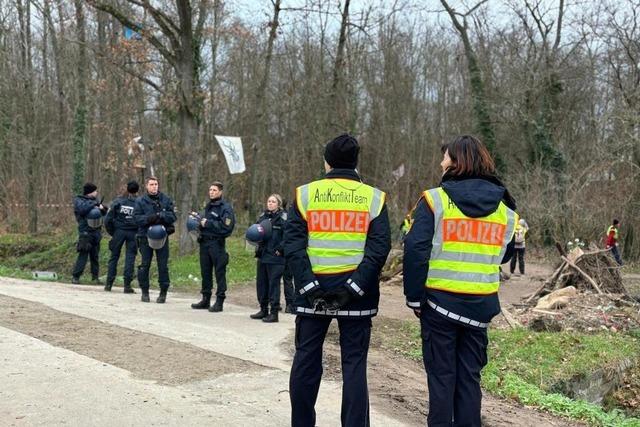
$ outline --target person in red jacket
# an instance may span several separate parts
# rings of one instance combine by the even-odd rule
[[[619,232],[618,228],[620,223],[618,219],[613,219],[612,224],[607,230],[606,241],[606,249],[610,249],[612,254],[619,265],[623,264],[618,248]]]

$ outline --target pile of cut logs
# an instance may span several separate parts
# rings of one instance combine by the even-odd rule
[[[592,247],[586,252],[579,248],[574,249],[567,254],[560,245],[556,245],[560,254],[560,263],[552,275],[532,294],[524,302],[528,304],[552,292],[571,286],[580,291],[598,294],[620,294],[627,295],[620,272],[620,267],[611,255],[609,250]]]

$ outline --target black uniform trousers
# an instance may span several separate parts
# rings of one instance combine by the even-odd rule
[[[101,237],[101,233],[97,231],[85,233],[85,237],[89,239],[91,243],[91,249],[87,251],[83,250],[78,250],[78,256],[71,275],[76,278],[78,278],[83,274],[88,258],[90,261],[90,267],[92,279],[99,279],[99,253]]]
[[[213,287],[213,273],[215,269],[216,282],[217,286],[216,291],[216,297],[222,299],[226,297],[227,284],[226,281],[226,270],[229,260],[229,256],[225,248],[225,240],[221,239],[205,240],[200,241],[200,263],[202,282],[201,293],[211,295]]]
[[[126,244],[125,262],[124,271],[124,284],[129,285],[133,279],[133,272],[137,251],[136,230],[130,230],[116,229],[109,243],[109,247],[111,254],[108,265],[107,283],[113,283],[116,277],[117,271],[117,266],[120,256],[122,247]]]
[[[137,237],[138,248],[141,256],[141,262],[138,267],[137,278],[140,289],[148,292],[150,285],[150,266],[154,252],[155,252],[158,271],[158,279],[160,290],[168,290],[170,285],[170,281],[168,265],[169,253],[169,243],[168,239],[163,247],[159,249],[152,249],[148,244],[147,237]]]
[[[294,290],[294,283],[293,274],[289,265],[288,262],[285,265],[283,275],[283,285],[284,291],[285,301],[287,305],[292,305],[295,299]]]
[[[516,264],[516,258],[518,261],[518,265],[520,274],[525,274],[525,263],[524,259],[525,253],[525,247],[521,248],[514,248],[514,253],[511,259],[510,264],[510,272],[513,273],[515,272]]]
[[[429,427],[445,427],[454,426],[481,427],[481,403],[480,372],[487,362],[487,347],[488,341],[486,329],[476,329],[448,319],[428,306],[423,306],[421,313],[421,329],[423,358],[427,374],[429,394],[429,410],[427,422]]]
[[[280,283],[284,270],[284,264],[276,264],[262,263],[259,259],[257,262],[257,298],[261,308],[266,308],[269,304],[274,311],[280,309]]]
[[[322,348],[327,331],[332,320],[330,317],[318,317],[296,316],[295,344],[296,350],[290,376],[290,397],[292,409],[292,427],[307,427],[316,425],[316,416],[315,407],[323,370],[322,365]],[[361,426],[366,427],[370,425],[369,414],[369,401],[366,372],[368,351],[371,333],[371,318],[337,318],[340,335],[341,358],[343,382],[342,395],[341,420],[342,426],[349,427]]]

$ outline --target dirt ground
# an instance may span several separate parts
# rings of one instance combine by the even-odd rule
[[[371,402],[391,416],[403,418],[411,425],[424,425],[426,421],[428,396],[424,369],[422,365],[393,352],[381,345],[388,337],[380,336],[396,329],[403,320],[417,320],[410,309],[406,307],[402,287],[399,285],[381,286],[380,315],[374,318],[372,340],[368,362],[368,377]],[[485,393],[483,399],[483,425],[487,427],[510,426],[518,427],[579,426],[584,424],[568,421]],[[501,304],[517,304],[522,296],[534,291],[544,278],[552,272],[552,268],[542,264],[527,265],[527,274],[523,276],[513,276],[500,287]],[[337,328],[335,322],[331,326],[325,348],[325,376],[335,380],[340,380],[340,353]],[[255,287],[251,282],[234,288],[228,299],[237,304],[245,304],[256,305]],[[293,353],[293,348],[289,343],[286,348]]]
[[[0,326],[30,336],[47,343],[131,372],[135,377],[172,387],[180,387],[195,382],[236,373],[243,374],[275,369],[268,363],[257,361],[250,355],[244,358],[234,353],[233,357],[198,344],[196,332],[191,333],[192,344],[134,328],[86,317],[80,311],[76,314],[57,310],[40,303],[6,295],[0,295]],[[425,373],[421,364],[403,357],[385,344],[404,321],[415,320],[412,311],[405,306],[401,286],[392,285],[381,287],[380,315],[375,318],[369,361],[369,385],[372,404],[376,410],[408,425],[425,425],[428,398]],[[575,426],[579,425],[521,405],[485,394],[483,401],[483,425],[488,426]],[[225,322],[247,321],[245,328],[283,328],[281,346],[290,357],[294,353],[291,324],[294,316],[283,314],[281,324],[271,326],[247,320],[250,307],[257,307],[254,283],[247,283],[231,287],[226,302],[243,307],[243,313],[235,313],[237,318],[220,316],[219,333],[224,333]],[[500,297],[502,305],[517,304],[522,296],[533,292],[552,270],[551,266],[529,263],[525,276],[513,276],[501,286]],[[332,327],[325,348],[325,379],[340,381],[340,352],[337,343],[337,328]],[[183,301],[173,316],[183,316],[186,325],[197,325],[189,319],[196,314]],[[95,287],[78,287],[89,292],[81,292],[89,302],[92,297],[90,292],[98,292]],[[195,302],[199,296],[190,294],[181,297],[192,297]],[[640,282],[640,277],[630,276],[630,280]],[[119,297],[114,296],[113,304],[118,305]],[[247,352],[255,354],[255,349],[247,348]],[[217,348],[227,348],[223,342]],[[234,340],[235,334],[226,339]],[[240,353],[245,348],[240,344]]]
[[[0,326],[28,335],[57,347],[61,347],[89,357],[130,371],[136,377],[165,384],[182,384],[207,378],[213,378],[225,374],[245,372],[257,372],[265,367],[240,359],[230,357],[171,339],[130,329],[59,311],[38,303],[0,295]]]

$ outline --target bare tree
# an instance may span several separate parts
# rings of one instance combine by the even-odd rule
[[[477,129],[482,137],[484,142],[492,152],[498,164],[502,164],[501,157],[496,149],[496,142],[494,126],[491,120],[491,115],[488,102],[481,70],[470,37],[467,19],[476,10],[488,1],[484,0],[477,3],[466,12],[462,13],[457,12],[450,6],[446,0],[441,1],[462,41],[467,62],[474,115]]]
[[[257,195],[257,176],[261,172],[260,163],[261,147],[265,142],[267,134],[267,121],[265,118],[266,105],[265,104],[267,89],[271,72],[271,67],[274,45],[279,24],[280,6],[281,0],[272,0],[273,10],[273,16],[269,24],[269,35],[266,50],[264,56],[264,68],[255,97],[255,105],[253,133],[256,136],[252,145],[252,155],[253,165],[250,169],[249,189],[250,193],[249,202],[249,212],[250,218],[256,217]]]
[[[194,200],[199,174],[195,157],[199,134],[203,100],[200,85],[200,75],[202,66],[201,51],[203,41],[203,29],[209,10],[209,1],[203,0],[196,2],[197,8],[188,0],[176,0],[176,17],[144,0],[126,0],[129,5],[140,8],[150,15],[160,34],[156,34],[153,30],[140,27],[135,18],[111,2],[100,0],[87,0],[91,5],[115,17],[125,26],[132,29],[139,29],[140,33],[162,56],[173,69],[177,78],[176,98],[179,133],[179,157],[183,160],[177,165],[176,188],[180,223],[184,224]],[[185,227],[180,227],[180,247],[183,252],[192,245]],[[144,82],[159,90],[157,85],[145,77]]]
[[[77,103],[75,108],[74,123],[73,148],[73,190],[76,194],[80,193],[85,178],[86,162],[86,139],[87,117],[87,86],[88,64],[86,48],[86,37],[84,3],[82,0],[74,0],[76,19],[76,36],[78,43],[77,74]]]
[[[329,112],[329,126],[334,131],[345,130],[348,118],[344,80],[345,59],[345,55],[349,17],[349,12],[350,0],[345,0],[341,15],[341,21],[333,71],[333,77],[330,96],[332,108]]]

